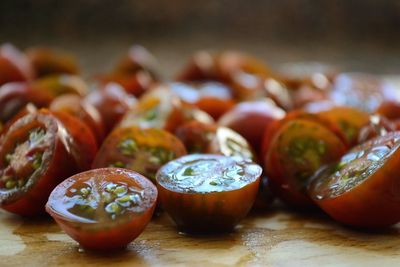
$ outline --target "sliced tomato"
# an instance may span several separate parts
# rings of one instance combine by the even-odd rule
[[[48,75],[42,78],[36,80],[32,83],[32,87],[38,90],[46,92],[54,98],[61,95],[66,94],[75,94],[80,96],[84,96],[89,92],[88,86],[85,82],[81,77],[75,75],[59,74],[54,74],[52,75]]]
[[[400,102],[396,101],[385,101],[381,103],[381,104],[375,111],[375,113],[383,116],[391,120],[393,120],[400,119]]]
[[[217,155],[195,154],[179,158],[168,163],[161,168],[157,174],[157,187],[159,191],[159,199],[162,206],[165,210],[170,215],[177,225],[180,231],[195,233],[223,232],[232,231],[242,218],[244,218],[251,208],[256,197],[260,179],[261,171],[261,167],[246,159]]]
[[[360,227],[384,227],[400,222],[400,179],[398,169],[400,165],[400,132],[392,132],[384,136],[380,136],[353,148],[337,162],[322,169],[317,173],[308,188],[309,195],[321,208],[336,220],[345,224]]]
[[[364,143],[364,142],[377,136],[383,136],[390,132],[396,131],[396,125],[394,122],[390,121],[385,117],[378,115],[371,115],[369,118],[369,123],[360,129],[359,133],[358,134],[358,144]]]
[[[0,86],[6,83],[11,82],[29,81],[29,80],[33,79],[34,74],[33,69],[27,57],[20,51],[11,44],[4,44],[0,46]]]
[[[124,248],[132,241],[141,234],[150,220],[155,209],[157,197],[157,188],[147,179],[138,173],[125,169],[106,168],[92,170],[75,175],[67,179],[54,189],[50,196],[45,209],[55,220],[61,228],[84,248],[94,250],[106,251]]]

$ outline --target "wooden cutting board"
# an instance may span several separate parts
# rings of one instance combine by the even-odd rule
[[[251,215],[243,221],[234,233],[220,236],[189,236],[178,233],[174,225],[165,214],[153,219],[141,236],[128,246],[127,250],[114,254],[107,255],[83,252],[76,243],[61,231],[57,225],[49,218],[31,220],[0,212],[0,266],[111,266],[181,266],[274,266],[278,267],[295,266],[354,266],[369,267],[400,266],[400,225],[383,231],[371,233],[361,232],[343,227],[321,214],[299,214],[279,209]]]

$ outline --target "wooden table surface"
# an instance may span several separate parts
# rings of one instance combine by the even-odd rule
[[[341,226],[322,214],[301,214],[279,208],[251,215],[243,221],[233,233],[220,236],[188,236],[177,232],[173,224],[165,214],[153,219],[144,232],[121,253],[106,255],[90,253],[80,250],[77,243],[64,234],[50,218],[31,220],[0,212],[0,266],[108,266],[112,264],[116,266],[243,266],[275,266],[279,267],[294,266],[356,266],[369,267],[400,266],[400,225],[378,232],[371,233],[361,232]]]

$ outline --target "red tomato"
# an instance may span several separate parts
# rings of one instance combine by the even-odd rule
[[[382,116],[378,115],[371,115],[369,119],[369,123],[360,129],[358,136],[358,144],[364,143],[364,142],[377,136],[383,136],[387,134],[389,132],[396,131],[396,124],[391,122],[386,118]]]
[[[136,99],[126,93],[122,87],[117,84],[113,83],[109,83],[91,92],[85,99],[88,103],[94,106],[100,113],[106,129],[106,133],[110,132],[114,127],[121,119],[128,110],[136,103]]]
[[[97,155],[93,164],[93,168],[108,167],[120,167],[130,169],[136,171],[154,181],[156,173],[161,166],[171,160],[186,154],[185,147],[179,139],[164,130],[151,128],[147,129],[141,129],[137,127],[131,127],[127,128],[117,128],[105,139]]]
[[[382,227],[391,225],[400,222],[400,178],[398,168],[400,165],[400,132],[392,132],[384,136],[380,136],[360,145],[355,147],[346,154],[336,163],[322,169],[318,172],[308,188],[309,193],[313,200],[326,212],[336,220],[342,223],[354,226],[363,227]]]
[[[101,143],[105,137],[105,128],[100,114],[98,110],[92,105],[77,95],[73,94],[66,94],[60,96],[53,100],[49,108],[52,111],[65,112],[70,114],[78,118],[84,122],[92,131],[96,138],[98,144],[102,144]]]
[[[11,126],[15,122],[19,119],[28,114],[33,114],[37,112],[38,111],[34,104],[28,103],[26,106],[19,110],[19,112],[15,115],[3,125],[0,124],[1,128],[0,126],[0,136],[8,130]]]
[[[195,154],[182,157],[176,160],[171,161],[162,167],[157,174],[157,186],[159,193],[159,200],[162,206],[175,222],[180,231],[193,233],[204,232],[224,232],[231,231],[250,210],[256,197],[260,179],[261,171],[261,167],[245,159],[218,155]]]
[[[270,179],[272,188],[283,201],[295,207],[302,208],[310,207],[312,203],[306,194],[306,188],[309,178],[322,166],[336,160],[345,153],[347,147],[343,144],[342,140],[329,129],[319,122],[306,119],[292,119],[281,126],[272,137],[269,149],[264,160],[264,170],[266,174]]]
[[[13,46],[9,44],[4,44],[0,46],[0,86],[8,82],[25,81],[31,80],[33,77],[33,70],[31,65],[28,59],[23,53]]]
[[[45,209],[55,220],[62,229],[82,246],[87,249],[108,251],[123,248],[141,234],[150,220],[155,208],[157,197],[157,188],[143,176],[130,170],[113,168],[106,168],[92,170],[75,175],[67,179],[54,189],[50,196]]]
[[[50,48],[44,47],[38,47],[34,48],[31,48],[26,51],[27,56],[32,64],[35,74],[36,78],[46,76],[50,74],[79,74],[79,69],[76,60],[73,56],[67,53],[59,51],[54,50]]]
[[[285,112],[271,101],[267,99],[262,100],[245,102],[243,102],[238,104],[232,109],[219,119],[218,124],[232,129],[244,137],[259,154],[261,146],[262,138],[266,128],[273,120],[281,119],[285,116]]]
[[[75,94],[81,96],[85,96],[88,91],[88,87],[84,80],[78,76],[63,74],[59,75],[49,75],[45,77],[35,80],[32,85],[36,90],[40,90],[46,92],[55,98],[56,97],[65,94]]]
[[[44,206],[51,191],[58,184],[76,171],[76,167],[74,159],[70,152],[72,145],[72,138],[62,124],[53,115],[38,112],[33,114],[28,114],[14,122],[0,140],[0,204],[1,208],[14,213],[27,216],[31,216],[40,214],[44,212]]]
[[[400,119],[400,102],[394,101],[384,101],[386,102],[382,102],[380,106],[374,112],[385,117],[391,120],[393,120]]]

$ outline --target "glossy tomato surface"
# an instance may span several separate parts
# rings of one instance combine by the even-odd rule
[[[246,159],[218,155],[194,154],[179,158],[168,163],[161,168],[157,174],[157,187],[159,191],[159,199],[162,206],[172,218],[178,226],[179,230],[192,233],[196,233],[225,232],[233,230],[242,218],[244,218],[251,208],[256,197],[260,179],[261,171],[261,167]]]
[[[67,179],[53,190],[46,205],[46,211],[54,218],[61,228],[84,248],[88,249],[108,251],[123,248],[140,235],[151,218],[154,210],[157,198],[157,189],[148,179],[137,173],[126,169],[110,168],[92,170],[75,175]]]
[[[308,192],[312,198],[322,209],[339,222],[353,226],[364,227],[382,227],[391,225],[400,221],[400,181],[398,168],[400,163],[400,132],[393,132],[383,136],[378,137],[355,147],[343,156],[338,162],[321,169],[315,176],[308,188]]]
[[[73,157],[70,153],[72,142],[72,138],[64,127],[55,117],[50,114],[38,112],[26,115],[14,122],[1,138],[0,143],[0,204],[1,208],[14,213],[22,215],[31,216],[40,214],[44,212],[44,206],[51,191],[58,184],[76,171],[76,166]]]
[[[4,44],[0,46],[0,85],[2,85],[9,82],[26,81],[33,79],[34,73],[32,66],[27,57],[23,53],[13,46],[9,44]]]
[[[306,193],[306,187],[310,177],[322,166],[335,161],[343,155],[346,151],[346,146],[330,129],[315,121],[304,119],[294,119],[287,122],[273,135],[269,149],[264,160],[264,171],[271,181],[271,187],[279,197],[287,203],[295,207],[302,208],[312,207],[312,203]]]
[[[130,169],[135,171],[154,181],[156,173],[161,166],[171,160],[186,154],[186,149],[180,140],[173,135],[163,130],[151,128],[147,129],[141,129],[137,127],[116,128],[104,141],[97,155],[93,164],[93,168],[108,167],[118,167]]]

